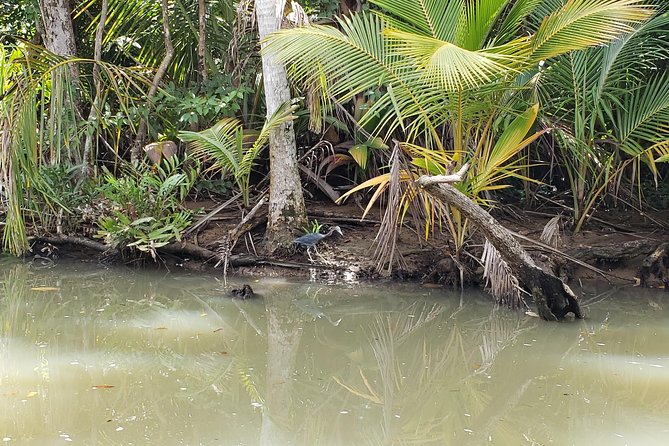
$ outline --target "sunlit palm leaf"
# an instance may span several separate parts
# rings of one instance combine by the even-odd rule
[[[616,124],[619,130],[620,148],[629,154],[635,156],[642,152],[644,148],[662,141],[669,139],[669,74],[664,74],[650,79],[645,84],[637,87],[638,91],[632,90],[622,99],[623,105],[616,115]]]
[[[476,88],[510,72],[517,72],[524,58],[527,47],[527,41],[523,39],[516,40],[502,47],[496,47],[478,51],[467,50],[448,42],[401,31],[386,30],[385,34],[390,38],[389,44],[394,51],[408,59],[413,61],[418,69],[420,74],[428,85],[434,84],[448,91],[453,91]]]
[[[395,0],[371,0],[375,5],[379,6],[382,10],[391,13],[387,15],[382,12],[374,11],[378,14],[382,15],[387,22],[397,29],[408,31],[412,30],[418,34],[452,42],[456,41],[463,28],[464,20],[464,0],[417,0],[413,1]],[[401,19],[397,21],[394,17]]]
[[[540,136],[546,132],[546,130],[539,131],[527,136],[535,121],[539,110],[538,104],[535,104],[517,117],[510,123],[499,137],[490,151],[484,147],[479,156],[474,159],[475,175],[470,178],[471,190],[478,193],[484,190],[491,190],[505,186],[498,184],[503,180],[510,177],[520,177],[518,155],[520,151],[536,140]]]
[[[225,118],[220,121],[210,128],[199,132],[183,131],[178,134],[179,138],[189,143],[189,148],[194,157],[202,161],[212,163],[210,169],[218,170],[232,175],[240,188],[246,204],[248,204],[249,194],[249,177],[255,160],[268,141],[271,131],[281,125],[292,120],[296,107],[286,102],[266,121],[261,131],[257,134],[252,131],[245,131],[241,122],[234,118]]]
[[[581,49],[614,39],[620,35],[632,31],[632,25],[640,22],[649,18],[653,11],[652,7],[645,5],[642,0],[571,0],[544,20],[533,38],[532,55],[535,60],[546,59],[573,50]]]
[[[268,37],[263,51],[272,53],[285,63],[292,65],[291,76],[299,84],[307,86],[318,85],[324,90],[321,98],[334,98],[343,102],[364,91],[377,91],[384,86],[386,90],[359,123],[363,125],[380,114],[381,118],[376,130],[383,128],[388,133],[399,127],[403,127],[405,120],[412,120],[412,126],[426,128],[435,135],[434,126],[426,108],[439,95],[437,91],[423,84],[418,91],[401,75],[407,71],[406,62],[401,65],[399,55],[390,50],[383,32],[386,27],[382,19],[374,15],[362,13],[349,18],[342,18],[339,22],[341,30],[328,26],[315,25],[279,31]],[[326,86],[320,80],[320,75],[329,81]],[[315,70],[319,66],[321,71]]]

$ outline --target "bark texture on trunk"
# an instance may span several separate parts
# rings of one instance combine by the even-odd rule
[[[50,51],[62,57],[73,57],[76,53],[76,43],[68,0],[39,0],[40,11],[42,16],[43,34],[45,47]]]
[[[267,248],[270,252],[280,246],[290,246],[294,238],[293,230],[306,225],[306,213],[297,162],[297,152],[293,124],[290,122],[279,127],[270,134],[270,196],[267,229],[265,239]],[[263,79],[268,118],[284,103],[291,100],[291,96],[285,67],[270,54],[262,53]],[[256,14],[260,38],[264,39],[269,34],[279,29],[283,12],[278,10],[277,2],[270,0],[256,0]]]
[[[95,97],[89,113],[88,119],[89,123],[98,120],[98,109],[101,103],[102,85],[99,62],[101,62],[102,52],[102,44],[107,18],[109,0],[103,0],[100,15],[100,20],[95,34],[94,51],[93,77],[95,90]],[[82,165],[83,167],[83,174],[87,176],[92,172],[92,164],[91,153],[94,135],[97,135],[97,131],[87,135],[85,140]]]
[[[509,232],[488,213],[450,184],[459,180],[466,170],[466,166],[457,174],[451,175],[446,178],[424,176],[418,179],[417,184],[432,195],[456,208],[476,225],[507,263],[524,288],[533,296],[539,314],[543,319],[555,321],[563,319],[570,311],[578,318],[582,318],[582,314],[576,297],[570,287],[553,275],[542,270]]]

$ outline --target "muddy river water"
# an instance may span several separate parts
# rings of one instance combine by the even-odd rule
[[[479,292],[426,289],[407,284],[346,284],[292,283],[272,278],[249,282],[261,298],[245,301],[230,300],[225,294],[242,280],[233,278],[227,287],[213,276],[111,269],[86,264],[28,265],[5,261],[0,266],[0,440],[7,445],[452,445],[669,445],[669,293],[631,288],[592,287],[582,298],[588,319],[570,323],[548,323],[515,312],[493,309],[489,296]]]

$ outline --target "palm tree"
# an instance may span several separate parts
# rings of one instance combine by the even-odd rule
[[[270,148],[270,191],[267,229],[265,235],[266,247],[271,251],[280,246],[290,246],[294,237],[293,230],[304,226],[307,221],[300,177],[297,165],[297,152],[295,134],[292,121],[288,121],[271,130],[269,134]],[[292,99],[285,68],[281,62],[271,54],[266,52],[262,56],[262,61],[264,92],[268,118]],[[256,0],[255,4],[259,35],[261,39],[280,28],[284,12],[278,8],[278,3],[273,0]]]
[[[360,125],[375,123],[374,133],[388,140],[393,137],[406,143],[401,145],[412,159],[415,171],[432,173],[445,171],[448,164],[463,165],[466,161],[477,165],[461,188],[475,198],[487,188],[499,188],[499,179],[519,175],[518,153],[538,136],[538,132],[528,134],[534,123],[537,99],[534,86],[541,61],[610,41],[647,19],[654,10],[639,0],[576,0],[543,3],[539,0],[371,0],[380,10],[338,19],[337,27],[319,25],[283,30],[271,35],[264,50],[290,65],[293,79],[319,101],[312,109],[312,113],[330,114],[333,101],[346,101],[363,92],[375,91],[377,99],[360,121]],[[451,227],[458,249],[465,243],[467,223],[451,210]],[[548,6],[535,27],[526,19],[539,7]],[[418,197],[431,208],[428,215],[437,207],[418,191],[409,190],[404,197]],[[391,178],[372,180],[368,185],[386,187]],[[401,177],[410,180],[418,173],[405,173]],[[408,208],[404,200],[401,213]]]
[[[669,27],[669,17],[666,6],[660,8],[650,20],[634,26],[632,31],[608,45],[595,47],[560,57],[547,66],[540,79],[539,85],[547,121],[554,127],[572,192],[575,231],[579,231],[593,207],[604,194],[606,187],[613,181],[631,164],[645,163],[653,174],[657,175],[655,156],[669,153],[669,130],[663,123],[669,122],[669,77],[662,69],[662,65],[669,56],[669,47],[665,35]]]

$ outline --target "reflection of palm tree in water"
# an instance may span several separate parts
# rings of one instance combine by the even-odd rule
[[[292,416],[293,375],[295,371],[296,356],[299,348],[302,331],[302,321],[295,316],[291,300],[285,297],[277,298],[269,293],[265,298],[268,329],[267,334],[268,339],[265,399],[265,404],[263,408],[260,441],[260,446],[279,446],[289,444],[294,444],[295,430],[296,423]]]

